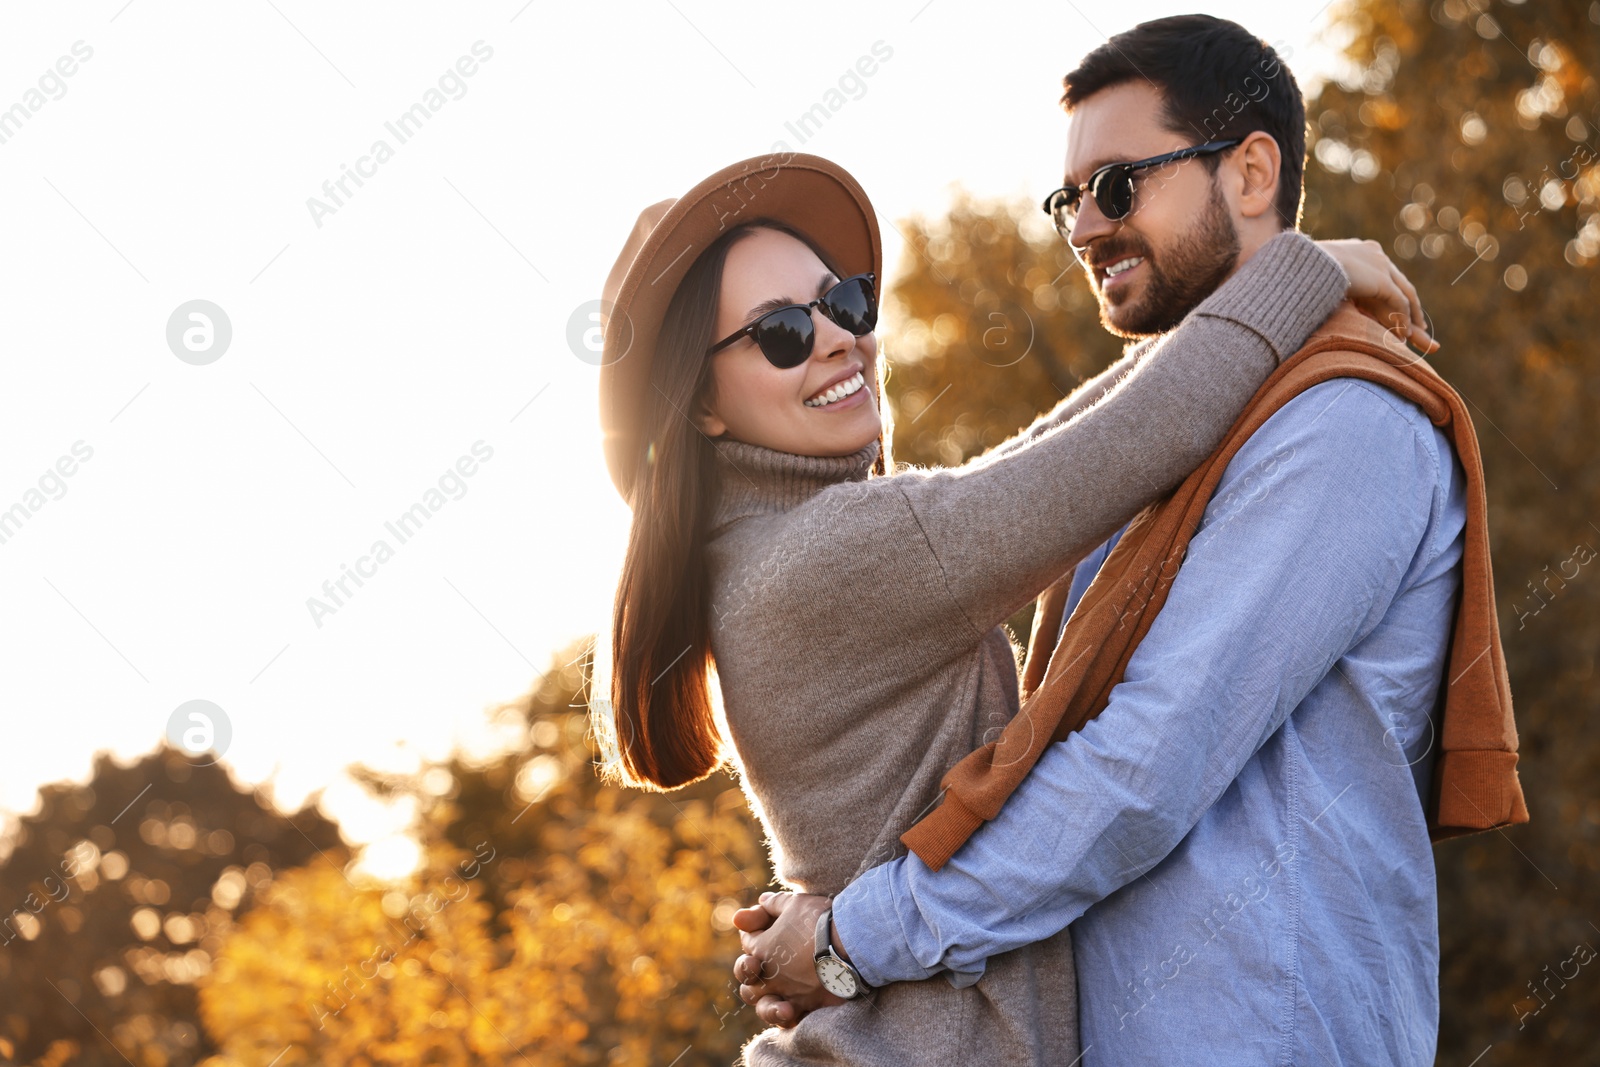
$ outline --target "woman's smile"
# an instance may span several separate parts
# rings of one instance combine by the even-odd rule
[[[842,378],[837,377],[825,387],[804,401],[805,405],[814,409],[837,410],[860,402],[862,398],[858,395],[865,391],[865,380],[861,368],[857,367]]]

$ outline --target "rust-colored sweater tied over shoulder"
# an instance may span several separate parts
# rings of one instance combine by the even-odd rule
[[[1046,593],[1037,612],[1023,679],[1024,706],[997,740],[972,753],[945,774],[943,803],[900,837],[930,868],[938,870],[983,822],[994,818],[1051,743],[1063,740],[1101,712],[1165,600],[1189,543],[1231,458],[1265,421],[1302,391],[1334,378],[1357,378],[1379,384],[1418,406],[1450,440],[1465,476],[1467,503],[1460,592],[1443,680],[1442,720],[1426,814],[1432,841],[1529,821],[1516,769],[1517,741],[1508,676],[1499,634],[1491,569],[1483,466],[1474,429],[1461,397],[1428,364],[1347,303],[1269,378],[1216,450],[1166,499],[1152,505],[1134,519],[1101,568],[1057,644],[1057,635],[1071,583],[1070,573]]]

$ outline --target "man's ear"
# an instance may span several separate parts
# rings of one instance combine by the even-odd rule
[[[1276,212],[1276,198],[1277,184],[1281,177],[1281,153],[1274,138],[1262,131],[1254,131],[1236,148],[1232,164],[1240,178],[1239,209],[1244,218],[1256,219]],[[1285,225],[1292,228],[1294,220],[1288,220]]]

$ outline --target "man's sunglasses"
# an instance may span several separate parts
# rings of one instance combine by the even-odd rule
[[[1051,193],[1043,202],[1043,211],[1051,217],[1058,232],[1069,241],[1084,194],[1091,196],[1100,212],[1108,221],[1118,221],[1126,217],[1133,208],[1135,174],[1152,167],[1225,150],[1242,142],[1243,138],[1214,141],[1137,161],[1108,164],[1094,171],[1082,186],[1065,186]]]
[[[857,337],[872,332],[876,325],[878,310],[874,273],[867,272],[844,279],[817,299],[807,303],[791,304],[768,311],[740,330],[709,348],[706,355],[712,355],[747,336],[753,338],[768,361],[780,370],[800,366],[810,357],[815,338],[811,309],[816,307],[833,322]]]

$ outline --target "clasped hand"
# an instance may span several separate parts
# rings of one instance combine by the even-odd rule
[[[757,905],[739,910],[732,921],[740,933],[742,953],[732,968],[742,1001],[755,1007],[757,1016],[766,1024],[790,1028],[812,1010],[845,1002],[822,988],[815,967],[815,930],[819,916],[832,905],[829,897],[785,892],[761,894]]]

